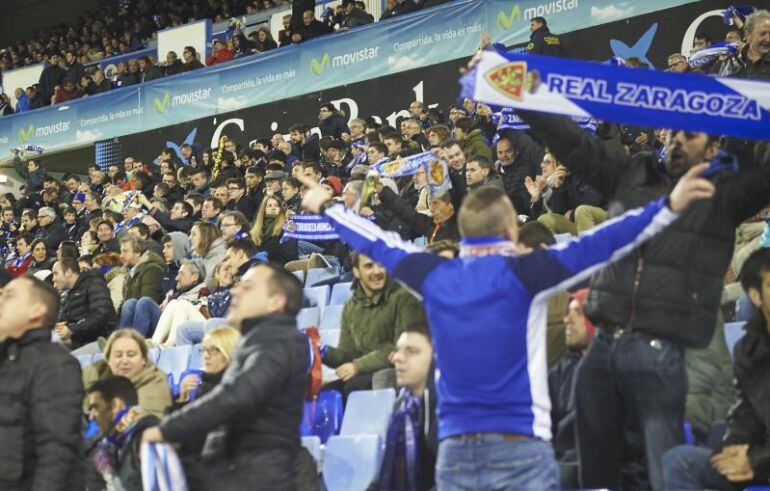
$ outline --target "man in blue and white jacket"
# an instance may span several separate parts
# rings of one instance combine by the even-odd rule
[[[666,227],[694,200],[712,196],[714,185],[698,176],[708,164],[693,167],[677,184],[670,196],[630,211],[583,235],[579,240],[519,255],[517,214],[505,193],[495,187],[481,189],[467,197],[460,210],[458,224],[462,238],[460,258],[450,260],[421,250],[338,205],[330,206],[328,195],[309,179],[302,183],[309,187],[302,204],[311,212],[323,212],[346,243],[385,266],[388,272],[422,298],[434,340],[437,368],[436,376],[440,442],[436,478],[439,489],[527,489],[542,490],[559,489],[558,469],[551,446],[550,398],[548,394],[546,352],[546,312],[548,296],[582,281],[603,266],[622,257]]]

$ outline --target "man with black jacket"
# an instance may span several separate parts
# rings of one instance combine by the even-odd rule
[[[444,240],[459,240],[459,235],[453,198],[450,191],[430,197],[430,215],[422,214],[409,205],[407,201],[396,194],[392,189],[383,185],[381,181],[375,180],[375,189],[378,193],[383,207],[390,210],[410,228],[410,237],[424,236],[428,238],[428,243]]]
[[[38,84],[40,96],[45,103],[45,105],[49,105],[54,94],[56,87],[61,85],[65,75],[65,70],[59,66],[59,54],[54,54],[49,57],[48,65],[41,73]]]
[[[155,442],[163,441],[178,442],[189,435],[210,432],[221,425],[225,426],[222,453],[206,464],[205,488],[222,490],[247,489],[295,490],[294,467],[300,447],[299,425],[301,421],[310,353],[306,336],[297,329],[295,317],[302,304],[302,285],[295,276],[278,267],[265,263],[250,269],[233,289],[228,319],[234,325],[240,325],[242,336],[219,385],[206,395],[163,420],[160,425],[144,432],[142,441]],[[210,446],[213,434],[209,434],[204,453]]]
[[[0,490],[39,490],[66,491],[84,488],[82,480],[81,427],[83,392],[81,373],[77,360],[60,346],[51,343],[51,329],[59,315],[59,297],[52,287],[30,275],[12,280],[0,293],[0,411]]]
[[[55,330],[61,340],[70,344],[71,349],[75,349],[94,341],[100,336],[106,337],[116,327],[117,317],[110,293],[105,280],[98,270],[81,271],[76,258],[63,257],[53,265],[52,272],[54,287],[61,293],[68,292],[62,306]]]
[[[496,152],[497,156],[496,169],[502,179],[506,194],[512,202],[517,212],[526,214],[530,208],[530,196],[524,183],[527,177],[534,179],[540,170],[540,166],[544,156],[544,149],[525,133],[520,131],[508,131],[503,134],[496,144]]]
[[[724,274],[733,253],[735,227],[764,207],[770,192],[770,151],[763,145],[757,162],[741,162],[741,171],[736,175],[718,175],[715,197],[697,203],[669,228],[635,254],[610,265],[594,277],[585,311],[599,331],[576,376],[576,397],[578,444],[582,487],[619,487],[623,452],[621,435],[626,425],[637,425],[644,437],[649,479],[653,489],[662,489],[663,481],[660,456],[668,449],[682,442],[687,384],[682,348],[704,348],[710,343],[716,327]],[[664,165],[651,152],[629,157],[620,146],[599,141],[581,129],[568,118],[524,111],[517,112],[551,151],[568,169],[604,195],[609,200],[609,217],[668,192],[675,180],[691,167],[716,157],[720,149],[719,140],[703,133],[677,131],[672,135]]]
[[[45,243],[50,255],[54,254],[61,242],[67,238],[66,230],[56,215],[54,208],[46,206],[39,209],[37,216],[39,227],[36,233],[36,237],[41,239]]]
[[[567,52],[561,42],[560,37],[550,32],[544,17],[536,17],[530,20],[530,30],[531,32],[530,41],[527,46],[527,52],[530,54],[560,57],[567,57]]]
[[[770,384],[770,249],[764,248],[753,253],[746,261],[741,276],[741,283],[753,305],[758,309],[758,313],[745,327],[746,333],[734,347],[734,370],[737,401],[728,414],[726,433],[716,451],[708,448],[689,446],[682,446],[669,450],[663,457],[666,489],[686,490],[715,489],[729,491],[737,490],[752,486],[765,486],[770,479],[770,442],[768,436],[770,429],[770,394],[767,389]]]
[[[303,24],[292,32],[292,41],[295,43],[303,42],[333,32],[327,25],[319,21],[315,18],[314,11],[311,9],[303,12],[302,17]]]
[[[162,212],[158,207],[153,205],[144,195],[140,194],[137,198],[141,204],[149,209],[149,215],[156,219],[161,226],[168,232],[172,232],[177,231],[189,234],[193,224],[192,216],[193,212],[191,205],[184,201],[177,201],[172,207],[169,214]]]
[[[712,74],[724,77],[734,77],[765,80],[770,80],[770,11],[762,10],[749,15],[746,19],[744,27],[747,43],[733,55],[723,58],[718,58],[708,70]]]

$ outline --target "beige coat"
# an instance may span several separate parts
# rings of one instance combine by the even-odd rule
[[[162,418],[172,404],[171,392],[166,374],[149,361],[146,366],[131,379],[138,393],[139,405],[150,414]],[[83,369],[83,385],[86,390],[95,382],[112,374],[111,370],[105,360],[100,360],[91,364]],[[84,413],[88,411],[87,398],[84,402]]]

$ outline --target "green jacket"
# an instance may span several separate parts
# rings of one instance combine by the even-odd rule
[[[340,340],[337,348],[329,347],[323,363],[334,368],[352,361],[360,373],[369,373],[392,366],[387,358],[394,349],[396,341],[407,326],[416,322],[425,322],[422,303],[390,279],[383,291],[370,298],[366,297],[361,286],[357,283],[352,298],[345,303],[342,314]]]
[[[28,194],[42,189],[46,176],[46,171],[41,167],[36,171],[30,173],[28,169],[26,160],[23,163],[17,154],[13,160],[13,164],[16,171],[25,181],[25,189]]]
[[[730,354],[725,341],[723,316],[719,312],[717,320],[717,326],[712,341],[706,349],[685,349],[685,366],[688,378],[689,387],[686,402],[686,420],[690,422],[694,433],[702,437],[707,436],[712,423],[725,420],[729,409],[735,399],[735,395],[732,382],[733,378],[733,372]]]
[[[475,157],[480,156],[486,157],[490,162],[494,162],[494,160],[491,149],[488,145],[486,139],[479,128],[469,132],[467,136],[460,142],[460,146],[468,162]]]
[[[163,275],[166,269],[166,265],[164,259],[154,252],[146,251],[142,256],[138,264],[130,269],[124,285],[124,301],[130,299],[138,299],[144,297],[152,298],[156,303],[160,304],[163,300],[161,287],[162,283]]]

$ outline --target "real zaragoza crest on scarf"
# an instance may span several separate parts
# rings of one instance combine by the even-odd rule
[[[487,73],[485,77],[492,87],[503,94],[516,100],[521,100],[524,91],[530,86],[531,80],[531,74],[527,74],[527,63],[522,61],[514,62],[495,68]]]

